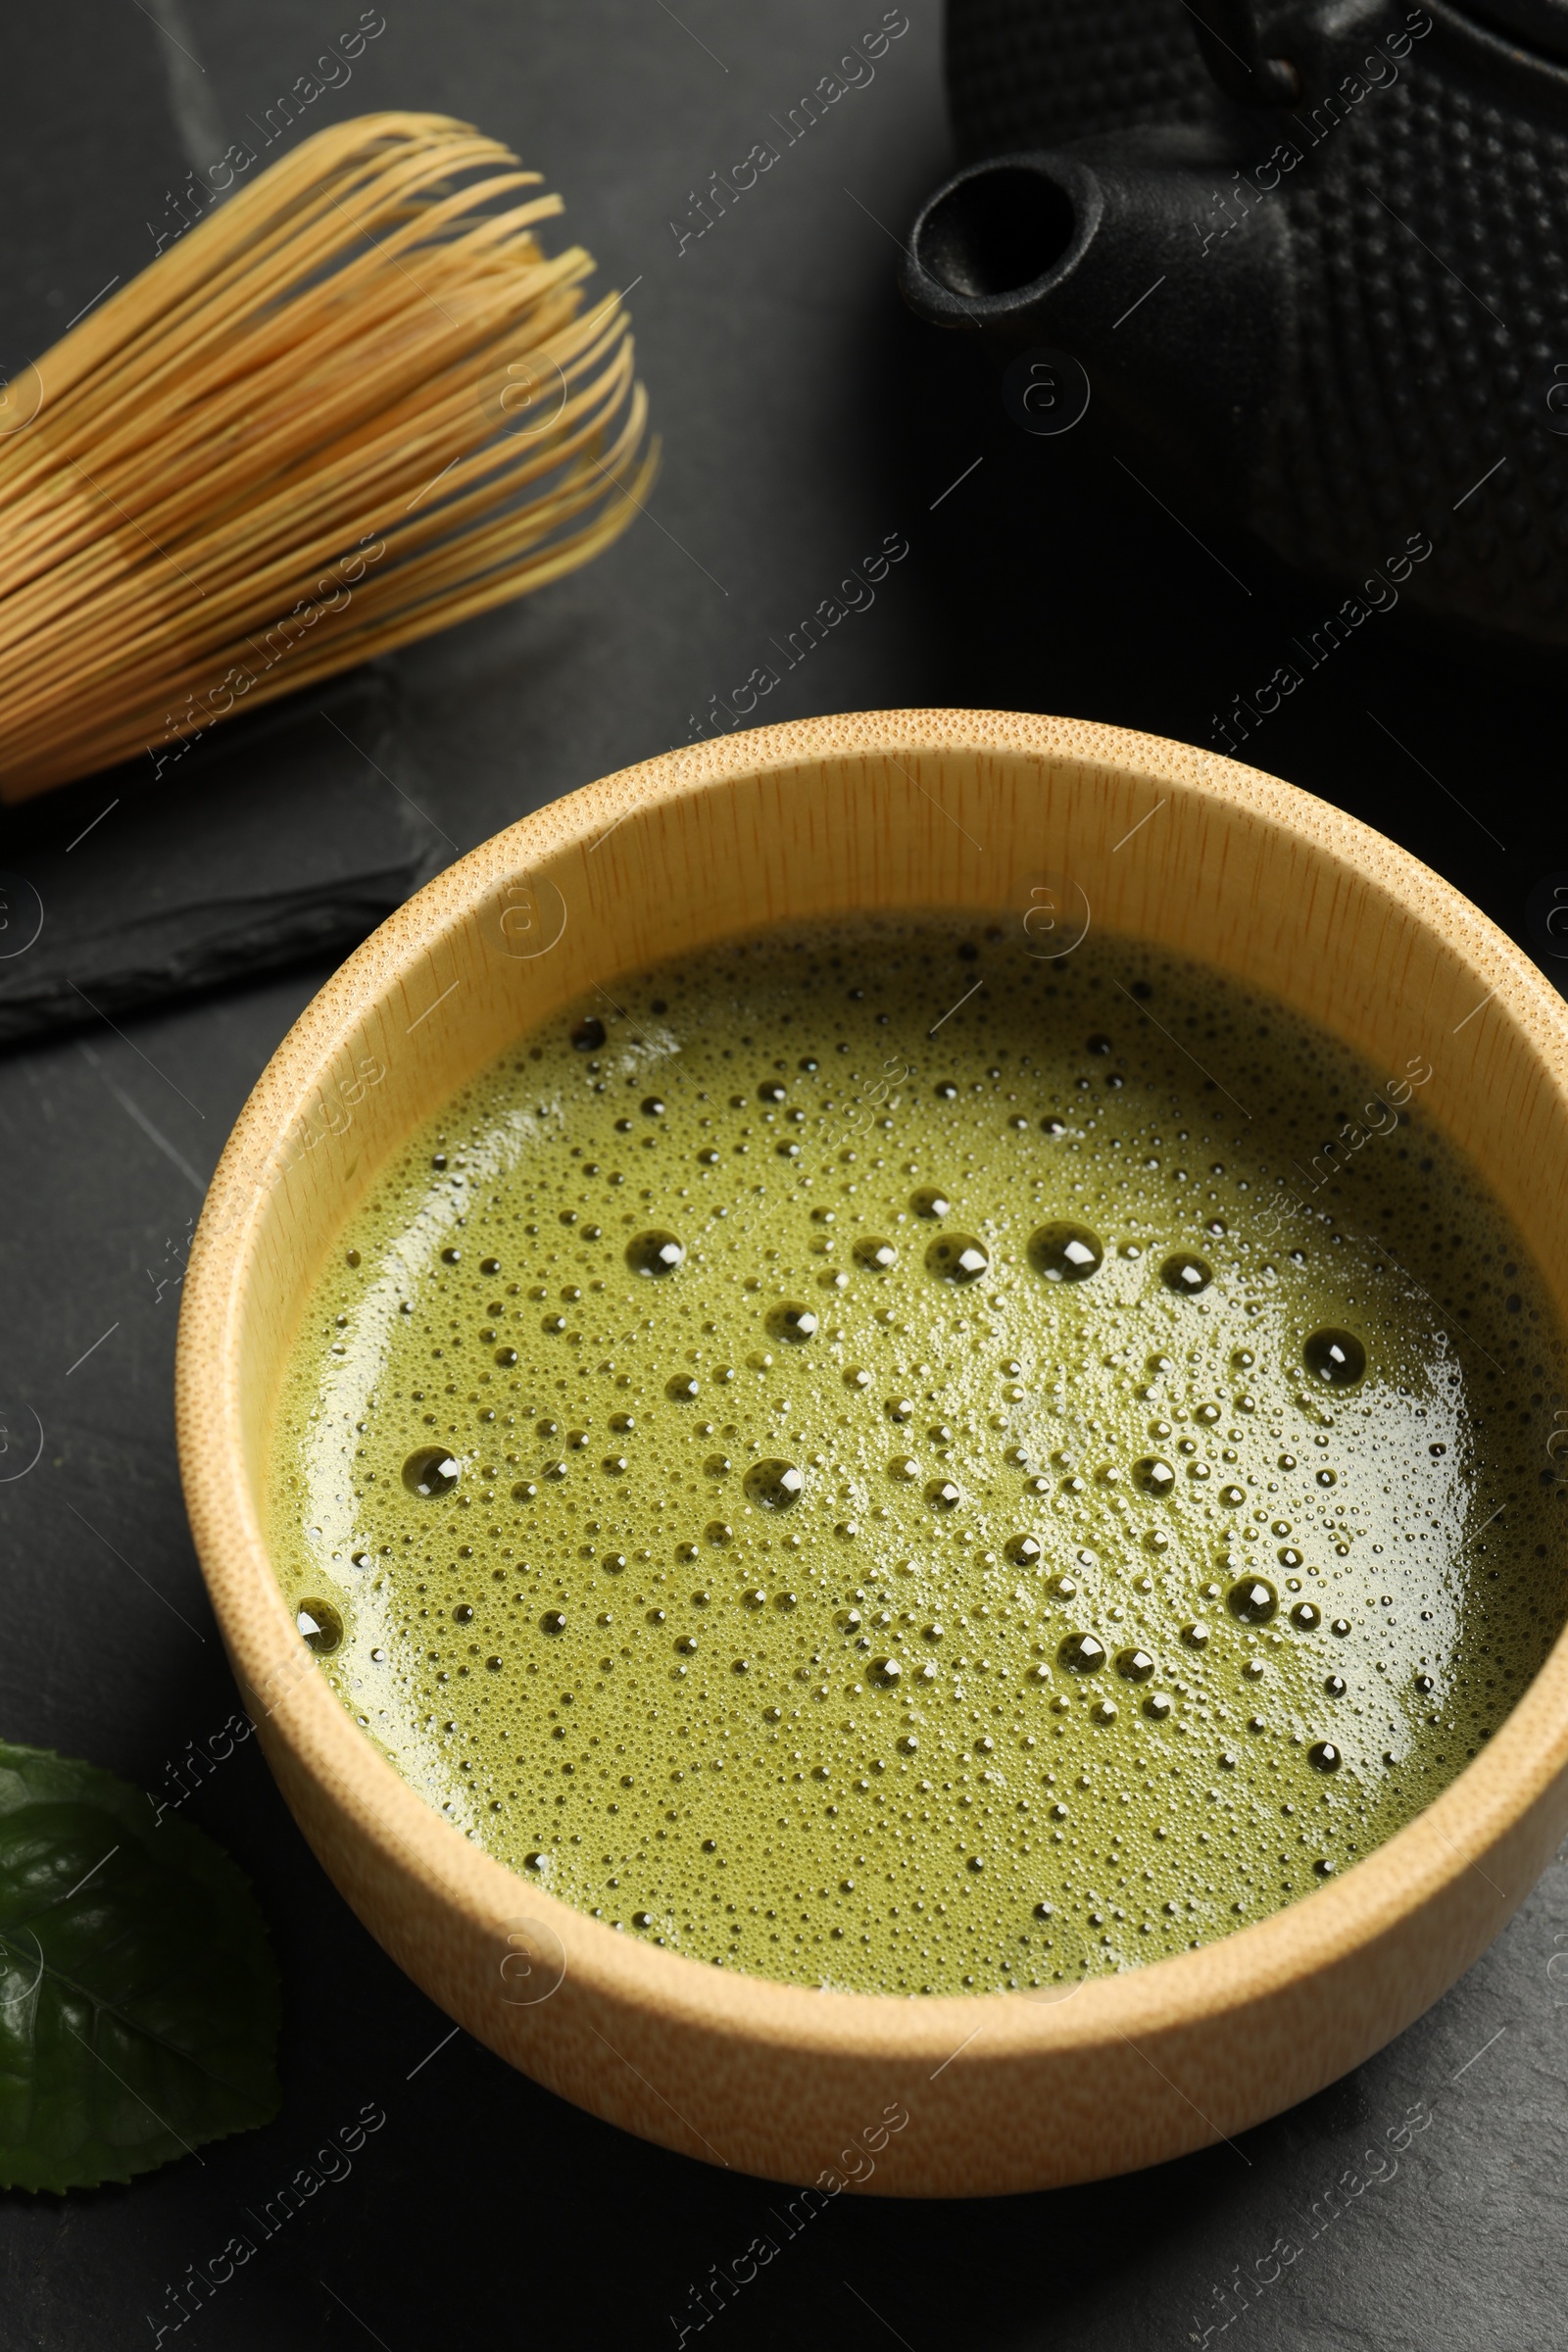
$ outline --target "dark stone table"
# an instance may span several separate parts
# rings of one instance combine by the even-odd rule
[[[649,518],[597,565],[530,601],[396,658],[395,784],[462,849],[572,786],[706,729],[752,668],[891,530],[911,546],[876,598],[785,676],[768,715],[916,703],[1056,710],[1207,742],[1213,714],[1269,673],[1330,605],[1329,590],[1287,580],[1244,540],[1156,505],[1090,430],[1037,442],[1008,423],[990,364],[904,318],[891,284],[898,236],[948,159],[934,0],[908,0],[910,29],[729,213],[682,245],[708,175],[738,161],[882,12],[838,1],[385,0],[386,29],[294,134],[357,106],[452,111],[510,140],[568,197],[568,223],[633,297],[641,357],[665,453]],[[386,2124],[176,2335],[233,2352],[295,2347],[673,2343],[692,2289],[764,2229],[776,2191],[628,2139],[545,2094],[450,2025],[362,1933],[298,1838],[254,1744],[244,1745],[187,1805],[255,1879],[284,1969],[286,2103],[276,2123],[130,2186],[62,2200],[0,2198],[0,2343],[6,2352],[175,2341],[176,2286],[369,2102]],[[922,2206],[842,2199],[743,2290],[704,2339],[738,2346],[1322,2346],[1450,2352],[1562,2341],[1568,1884],[1559,1861],[1490,1953],[1427,2018],[1358,2073],[1244,2139],[1143,2176],[1047,2197]],[[94,1757],[155,1792],[235,1705],[186,1532],[172,1450],[171,1385],[181,1255],[225,1132],[269,1055],[325,972],[318,963],[13,1050],[0,1061],[5,1214],[0,1233],[0,1403],[42,1419],[38,1467],[0,1490],[0,1722],[9,1736]],[[110,276],[139,269],[189,163],[215,160],[356,16],[349,0],[83,0],[8,19],[0,332],[8,365],[43,347]],[[1545,663],[1414,631],[1403,611],[1369,621],[1254,739],[1255,759],[1388,830],[1526,941],[1531,890],[1563,865],[1561,696]]]

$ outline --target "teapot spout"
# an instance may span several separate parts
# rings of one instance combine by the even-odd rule
[[[935,325],[982,332],[1001,342],[1019,342],[1058,322],[1065,293],[1093,243],[1104,207],[1098,177],[1066,152],[1005,156],[969,167],[937,191],[917,217],[906,253],[900,281],[904,297],[915,314]]]
[[[1057,151],[1003,157],[964,170],[935,193],[914,223],[901,273],[902,292],[915,314],[933,324],[981,334],[1008,353],[1043,344],[1080,362],[1099,399],[1178,463],[1207,470],[1217,463],[1234,476],[1238,459],[1254,452],[1282,378],[1290,313],[1290,258],[1284,204],[1246,182],[1206,131],[1163,128],[1086,139]]]

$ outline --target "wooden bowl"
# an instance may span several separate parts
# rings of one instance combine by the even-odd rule
[[[281,1789],[323,1867],[384,1948],[455,2020],[521,2070],[600,2116],[697,2158],[783,2180],[902,2195],[980,2195],[1072,2182],[1141,2167],[1239,2132],[1326,2084],[1387,2042],[1448,1987],[1497,1934],[1568,1831],[1568,1635],[1480,1755],[1415,1822],[1321,1890],[1217,1943],[1048,1999],[1029,1994],[899,1998],[808,1989],[711,1968],[618,1934],[521,1881],[440,1818],[362,1738],[295,1630],[263,1543],[263,1499],[273,1401],[302,1302],[339,1225],[395,1146],[508,1042],[594,983],[760,922],[888,906],[1011,907],[1041,945],[1069,944],[1087,904],[1095,922],[1203,957],[1273,992],[1378,1061],[1431,1060],[1430,1105],[1530,1239],[1559,1313],[1568,1315],[1568,1019],[1528,959],[1456,892],[1375,833],[1282,782],[1196,749],[1102,726],[1008,713],[909,711],[833,717],[730,736],[617,773],[531,816],[460,860],[382,926],[322,989],[270,1061],[234,1130],[209,1194],[185,1283],[177,1372],[179,1451],[191,1524],[219,1624]]]

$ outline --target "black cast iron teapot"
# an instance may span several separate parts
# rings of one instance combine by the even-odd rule
[[[1181,475],[1298,567],[1353,583],[1385,564],[1390,548],[1430,551],[1406,572],[1403,594],[1432,611],[1548,643],[1568,639],[1568,0],[1488,0],[1487,8],[1379,0],[949,0],[948,70],[956,130],[967,162],[919,214],[902,270],[905,297],[930,322],[988,336],[1011,362],[1012,394],[1044,428],[1069,421],[1092,396]]]

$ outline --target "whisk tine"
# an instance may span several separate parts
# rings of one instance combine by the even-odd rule
[[[158,773],[219,720],[539,587],[594,558],[633,520],[657,464],[619,295],[586,301],[592,259],[575,244],[548,255],[535,232],[564,207],[499,141],[443,117],[389,112],[320,131],[257,176],[68,334],[8,391],[7,413],[24,417],[0,446],[0,797],[13,802],[145,750]]]

